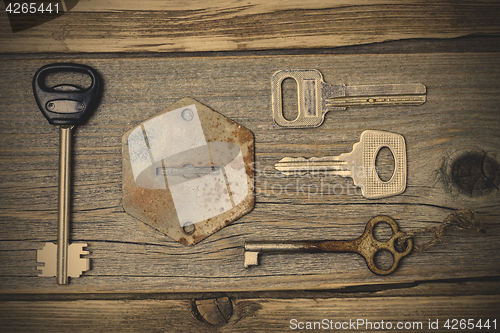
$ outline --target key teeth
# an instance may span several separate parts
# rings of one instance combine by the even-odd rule
[[[302,172],[300,169],[296,168],[291,168],[287,165],[288,163],[297,162],[302,162],[306,160],[305,158],[301,157],[283,157],[279,162],[275,164],[274,168],[285,176],[290,176],[305,174],[305,172]]]
[[[282,164],[297,162],[303,163],[307,161],[307,159],[303,157],[283,157],[279,162],[275,164],[275,168],[276,170],[281,172],[284,176],[303,176],[307,174],[307,170],[304,170],[304,168],[293,168],[289,166]]]
[[[307,159],[303,157],[284,157],[277,163],[284,163],[295,162],[299,162],[306,161]]]
[[[51,273],[47,272],[49,271],[46,266],[37,266],[37,270],[41,271],[42,272],[37,275],[40,277],[51,277],[56,276]]]
[[[84,272],[90,270],[90,260],[87,258],[82,258],[81,255],[88,255],[90,251],[82,250],[89,245],[86,243],[71,243],[68,248],[68,276],[74,278],[80,277]]]
[[[89,255],[89,251],[83,250],[89,245],[86,243],[73,243],[68,246],[68,276],[72,278],[80,277],[84,272],[90,270],[90,260],[87,258],[82,258],[81,255]],[[37,266],[37,270],[43,271],[37,276],[42,277],[55,277],[57,269],[57,245],[53,243],[46,243],[42,249],[37,251],[37,262],[45,264],[42,266]]]
[[[53,243],[45,243],[44,247],[40,250],[37,251],[37,262],[45,264],[42,266],[37,266],[37,270],[42,271],[37,276],[44,277],[54,277],[56,274],[56,263],[57,249],[57,245]]]

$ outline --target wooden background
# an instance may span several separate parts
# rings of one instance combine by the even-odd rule
[[[449,166],[468,151],[484,154],[494,161],[500,162],[500,60],[500,6],[495,2],[377,2],[274,2],[226,1],[177,3],[154,1],[83,1],[68,13],[37,27],[13,33],[3,9],[0,18],[1,61],[0,74],[0,294],[0,323],[6,331],[192,331],[235,332],[288,330],[292,317],[302,321],[365,319],[373,321],[440,321],[440,331],[446,319],[498,319],[500,262],[499,171],[493,163],[494,186],[466,194],[451,181]],[[190,96],[253,131],[255,138],[257,204],[252,212],[193,247],[185,247],[126,214],[121,206],[121,136],[128,130],[186,95]],[[31,87],[32,74],[42,65],[58,61],[85,63],[101,72],[105,89],[99,108],[86,124],[75,129],[73,156],[72,240],[88,242],[93,268],[67,286],[57,286],[54,279],[37,277],[36,251],[47,241],[56,241],[58,128],[49,125],[36,106]],[[288,239],[345,239],[358,237],[371,217],[382,214],[393,216],[403,231],[438,225],[450,212],[465,208],[475,210],[486,231],[448,231],[445,241],[422,253],[411,253],[392,276],[380,277],[369,272],[362,258],[354,254],[313,254],[263,255],[259,266],[243,269],[243,244],[245,240]],[[421,82],[427,86],[427,101],[423,106],[352,108],[327,114],[324,124],[316,129],[281,129],[271,121],[270,77],[275,71],[288,68],[313,68],[321,71],[327,83],[370,84]],[[353,186],[351,179],[326,177],[282,178],[273,173],[273,166],[281,157],[336,155],[350,151],[365,128],[401,133],[407,141],[408,188],[401,196],[371,201],[359,196],[314,193],[321,184]],[[233,305],[232,316],[224,313],[222,325],[213,326],[191,313],[194,300],[222,300],[226,295]],[[218,322],[205,312],[221,317],[221,306],[198,309],[207,321]],[[285,193],[279,189],[298,182],[300,189]]]

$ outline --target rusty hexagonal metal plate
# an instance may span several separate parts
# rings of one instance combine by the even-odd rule
[[[252,210],[254,205],[254,175],[253,171],[254,153],[254,138],[252,132],[231,120],[190,98],[184,98],[153,117],[146,120],[126,133],[122,139],[123,189],[123,206],[126,212],[163,233],[185,245],[193,245],[219,230]]]

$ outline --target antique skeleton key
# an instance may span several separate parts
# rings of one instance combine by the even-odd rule
[[[398,226],[394,220],[387,216],[376,216],[367,223],[364,233],[358,238],[353,240],[325,240],[317,241],[313,240],[291,241],[246,241],[244,247],[244,267],[258,265],[258,255],[264,253],[294,253],[298,252],[309,253],[334,252],[351,252],[360,254],[364,259],[369,269],[374,273],[378,275],[387,275],[393,272],[397,267],[400,260],[411,252],[413,245],[411,237],[405,241],[406,248],[402,249],[398,249],[396,245],[399,238],[403,238],[406,234],[398,230]],[[374,226],[380,223],[385,223],[389,224],[392,230],[392,235],[390,239],[386,241],[380,241],[375,238],[373,234]],[[383,250],[389,251],[393,259],[391,267],[386,269],[378,267],[374,259],[377,253]]]
[[[404,137],[398,134],[384,131],[367,130],[361,133],[360,141],[353,146],[353,150],[349,153],[342,154],[338,156],[314,157],[307,159],[300,157],[285,157],[275,164],[275,169],[288,176],[292,176],[309,172],[313,173],[328,172],[334,175],[338,175],[352,178],[355,185],[361,188],[362,194],[365,198],[372,199],[383,198],[403,193],[406,188],[407,173],[406,158],[406,147]],[[387,181],[382,181],[378,175],[375,165],[376,158],[381,148],[388,147],[394,157],[395,167],[392,177]]]
[[[89,116],[95,106],[100,88],[100,79],[96,71],[90,67],[83,65],[67,63],[45,65],[37,71],[33,79],[33,89],[36,101],[40,109],[51,125],[59,125],[59,169],[58,204],[57,245],[47,242],[44,247],[37,252],[37,261],[45,265],[36,267],[43,272],[38,276],[55,277],[58,284],[68,284],[68,277],[78,277],[90,268],[89,259],[80,257],[90,252],[82,250],[88,245],[84,243],[69,243],[70,223],[70,203],[71,147],[72,129]],[[78,72],[88,75],[92,80],[91,86],[85,89],[81,89],[77,86],[66,84],[50,88],[46,86],[45,81],[47,75],[59,72]]]
[[[284,70],[276,72],[272,78],[272,110],[274,122],[279,126],[291,128],[298,128],[317,127],[321,125],[327,112],[333,110],[344,110],[348,107],[355,106],[363,107],[368,106],[417,105],[423,104],[426,100],[426,87],[420,83],[349,86],[342,84],[333,85],[325,83],[319,70],[309,69],[307,70]],[[298,117],[293,120],[286,120],[283,115],[282,82],[288,78],[292,78],[297,82],[298,104]]]

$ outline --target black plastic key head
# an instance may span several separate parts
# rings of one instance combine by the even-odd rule
[[[42,113],[52,125],[67,125],[65,126],[77,125],[89,116],[95,106],[96,106],[101,85],[101,80],[97,72],[92,68],[85,65],[69,63],[57,63],[43,66],[35,73],[33,80],[33,88],[35,99]],[[50,88],[46,86],[45,81],[47,75],[58,72],[77,72],[87,74],[92,80],[91,86],[83,90],[70,84]],[[62,86],[65,88],[71,88],[71,91],[62,91],[55,89]]]

